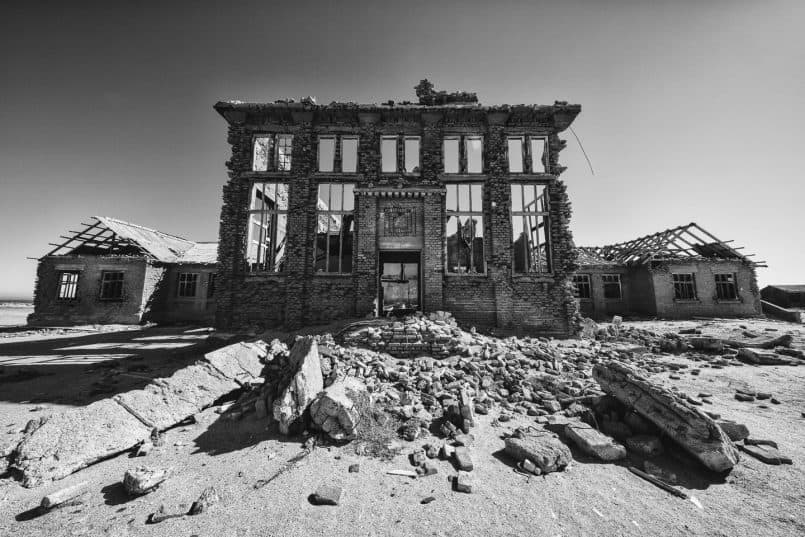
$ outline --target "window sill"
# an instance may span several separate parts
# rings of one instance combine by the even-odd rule
[[[396,178],[394,177],[403,178],[418,178],[422,176],[421,172],[412,173],[395,171],[393,172],[382,172],[381,170],[380,175],[385,178]]]
[[[290,176],[292,173],[292,171],[255,171],[251,170],[246,172],[241,172],[240,177],[247,178],[284,178]]]
[[[354,273],[342,273],[322,272],[314,272],[314,276],[317,277],[332,277],[341,278],[352,277]]]
[[[685,304],[687,303],[692,304],[699,303],[702,301],[699,299],[674,299],[672,300],[676,303]]]
[[[445,277],[454,278],[487,278],[489,274],[485,273],[463,273],[445,272]]]
[[[284,279],[287,275],[287,273],[281,272],[270,272],[266,271],[264,272],[250,272],[246,274],[246,279]]]
[[[438,175],[441,179],[449,181],[470,180],[484,180],[488,177],[488,173],[451,173],[443,172]]]
[[[346,178],[351,179],[357,180],[362,178],[362,174],[358,172],[337,172],[333,171],[329,172],[321,171],[317,171],[312,174],[313,177],[318,179],[332,177],[342,179]]]
[[[509,177],[518,181],[548,181],[556,179],[556,175],[545,172],[546,173],[529,173],[521,172],[517,173],[507,172]]]

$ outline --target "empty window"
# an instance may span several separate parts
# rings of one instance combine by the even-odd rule
[[[287,215],[288,207],[288,183],[273,183],[259,182],[252,186],[249,214],[247,253],[247,262],[251,271],[259,271],[280,272],[284,270],[284,256],[286,244]]]
[[[531,159],[532,173],[546,173],[546,168],[545,164],[547,160],[547,142],[546,138],[532,137],[530,139]]]
[[[483,150],[483,139],[479,136],[467,136],[465,139],[466,165],[467,167],[466,172],[469,174],[479,174],[483,172],[483,160],[482,156]]]
[[[519,273],[547,273],[551,271],[551,251],[549,243],[549,214],[548,191],[547,186],[542,184],[511,184],[512,212],[512,241],[514,253],[514,272]]]
[[[410,173],[415,174],[420,172],[420,138],[408,136],[404,138],[404,173]]]
[[[735,300],[738,298],[737,291],[735,274],[729,273],[724,274],[716,274],[715,277],[717,299],[722,300]]]
[[[317,229],[314,249],[314,271],[324,273],[350,273],[352,269],[353,239],[354,233],[354,184],[348,183],[321,183],[318,188],[317,217]]]
[[[196,297],[196,292],[199,273],[179,273],[178,277],[177,294],[178,297]]]
[[[385,136],[381,138],[381,171],[384,173],[393,173],[397,171],[397,136]]]
[[[208,299],[213,298],[215,294],[216,273],[209,273],[208,276],[207,291],[207,295],[206,295]]]
[[[602,275],[603,295],[605,299],[609,299],[618,300],[622,299],[622,294],[621,279],[619,274],[606,274]]]
[[[507,139],[509,171],[511,173],[523,173],[523,137],[511,137]]]
[[[62,271],[58,273],[58,283],[57,298],[60,300],[73,300],[77,298],[77,286],[80,272],[76,271]]]
[[[460,137],[449,137],[444,139],[443,146],[443,151],[444,173],[453,174],[459,173],[460,169],[459,163],[460,157],[459,155]]]
[[[103,271],[101,281],[100,300],[119,300],[123,298],[123,292],[124,272],[120,271]]]
[[[290,171],[291,167],[291,157],[293,136],[286,134],[268,134],[254,137],[252,171]]]
[[[335,152],[335,137],[331,137],[319,137],[318,153],[319,171],[322,172],[334,172]]]
[[[575,288],[575,297],[578,299],[591,299],[591,282],[590,275],[586,274],[578,274],[573,276],[573,281]]]
[[[483,234],[483,220],[482,187],[481,183],[455,183],[446,185],[446,223],[447,245],[447,273],[462,274],[471,273],[476,274],[485,272]]]
[[[672,275],[674,290],[674,299],[679,300],[694,300],[697,298],[695,281],[695,275],[691,273],[681,273]]]
[[[358,137],[354,136],[343,136],[341,139],[341,154],[342,172],[347,173],[353,173],[357,172],[357,161]]]

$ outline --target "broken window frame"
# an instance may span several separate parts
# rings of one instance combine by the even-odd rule
[[[250,273],[279,273],[284,272],[285,268],[288,227],[288,209],[290,198],[290,188],[288,182],[278,181],[254,181],[251,186],[250,190],[246,240],[246,263]],[[274,203],[273,207],[267,206],[266,197],[266,192],[268,185],[274,185],[275,200],[268,200]],[[287,197],[283,208],[277,201],[277,191],[280,186],[284,186]],[[253,209],[255,192],[262,192],[261,208]],[[255,238],[253,234],[255,224],[261,229],[259,237]],[[279,229],[283,224],[285,229]],[[253,247],[255,255],[252,255]]]
[[[527,149],[529,153],[530,170],[532,174],[548,174],[549,152],[548,140],[546,136],[535,136],[528,136]],[[542,153],[539,158],[535,158],[534,150],[535,142],[539,140],[542,142]],[[538,165],[540,169],[537,169]]]
[[[324,274],[328,275],[351,274],[354,269],[353,259],[355,248],[355,196],[354,191],[357,184],[350,182],[321,182],[316,185],[317,206],[316,217],[316,233],[314,233],[313,256],[313,266],[314,274]],[[325,234],[324,270],[317,269],[319,253],[318,239],[320,222],[323,215],[326,219],[328,228]],[[338,246],[339,250],[337,271],[330,271],[330,256],[331,236],[335,236],[338,232],[339,241]],[[333,187],[341,188],[340,207],[336,208],[331,207]],[[334,217],[340,217],[341,230],[329,230]],[[325,184],[328,188],[328,200],[321,200],[322,188]],[[349,236],[350,253],[345,254],[345,238],[348,232]],[[348,197],[348,192],[352,192],[350,205],[352,209],[345,209]],[[349,259],[349,270],[345,271],[344,262],[347,255]],[[350,229],[344,233],[345,223],[349,217]],[[322,209],[319,205],[319,200],[324,202],[326,209]]]
[[[717,273],[713,275],[716,288],[716,300],[723,301],[735,301],[739,300],[737,281],[737,273]]]
[[[697,301],[698,298],[695,273],[672,273],[672,281],[675,301]]]
[[[358,173],[358,155],[359,139],[358,135],[326,134],[322,134],[318,136],[317,150],[317,173],[322,174],[354,174]],[[322,151],[324,146],[322,142],[329,142],[332,141],[332,150],[331,159],[323,158]],[[345,154],[351,157],[350,162],[355,167],[351,169],[345,169]],[[347,141],[354,141],[354,145],[350,143],[350,150],[347,154]],[[323,170],[323,166],[330,168]]]
[[[602,288],[602,292],[604,300],[623,300],[623,295],[621,275],[616,273],[616,274],[601,274]],[[617,287],[617,296],[612,296],[612,293],[608,293],[608,289],[610,289],[616,285]]]
[[[381,135],[380,146],[380,159],[381,157],[380,169],[382,174],[421,175],[421,155],[422,149],[421,136],[412,135],[385,134]],[[417,141],[416,158],[416,166],[411,170],[407,170],[407,141]],[[393,169],[387,169],[386,165],[387,161],[383,152],[384,142],[392,142],[394,147],[393,154],[388,157],[393,165]]]
[[[125,300],[125,291],[124,287],[125,275],[125,271],[113,270],[105,270],[101,272],[99,296],[99,300],[106,301],[120,301]]]
[[[180,272],[177,276],[177,281],[176,294],[177,298],[195,298],[198,290],[199,273],[189,272]]]
[[[522,135],[511,135],[506,137],[506,149],[507,169],[509,174],[521,174],[526,173],[526,157],[525,159],[526,136]],[[519,171],[512,170],[512,153],[511,142],[515,140],[519,140],[519,161],[520,167]]]
[[[406,135],[402,137],[402,154],[399,161],[402,163],[402,173],[408,175],[419,175],[421,172],[421,154],[422,150],[421,137],[412,135]],[[415,152],[416,156],[416,163],[411,170],[408,170],[409,147],[407,143],[416,141],[416,148]]]
[[[549,184],[541,182],[514,182],[510,184],[511,203],[510,201],[512,231],[511,235],[512,253],[512,269],[515,274],[529,275],[552,274],[552,242],[550,230],[550,205]],[[516,221],[519,219],[522,226],[523,246],[523,259],[527,261],[523,270],[518,270],[516,251],[514,250],[516,241],[515,235]],[[534,201],[526,205],[525,188],[534,188]],[[515,205],[515,188],[520,189],[520,201],[522,206],[518,209]],[[539,243],[539,227],[543,229],[543,243]],[[531,246],[535,229],[537,242],[536,247]],[[544,245],[544,255],[539,249]],[[533,205],[533,210],[526,210]],[[527,228],[529,230],[528,234],[524,233]],[[540,211],[539,205],[541,201],[542,206]]]
[[[574,295],[577,300],[592,300],[592,291],[591,274],[573,274]]]
[[[485,276],[487,272],[485,249],[484,214],[483,206],[484,186],[481,182],[456,181],[445,183],[446,190],[455,189],[455,207],[449,207],[447,201],[450,195],[446,193],[445,198],[445,246],[446,274],[458,276]],[[446,233],[451,217],[455,217],[458,223],[457,232],[461,224],[461,217],[467,217],[474,222],[477,217],[476,230],[480,228],[480,237],[473,236],[469,246],[469,263],[465,266],[457,265],[459,270],[453,270],[449,262],[450,257],[449,242],[450,235]],[[463,186],[467,187],[469,192],[468,201],[468,207],[463,207],[459,194]],[[481,238],[481,252],[475,252],[475,238]],[[473,192],[476,188],[479,192],[477,208],[473,202]],[[482,270],[477,272],[475,260],[480,256]],[[460,255],[456,254],[457,260]]]
[[[443,137],[442,146],[442,173],[446,175],[470,175],[475,176],[485,174],[484,141],[484,136],[481,134],[448,134]],[[480,167],[477,171],[470,171],[470,142],[476,140],[480,141],[480,151],[478,155]],[[455,169],[448,170],[447,147],[448,143],[455,143],[456,149],[456,154]]]
[[[58,301],[73,301],[78,299],[78,283],[81,276],[81,271],[77,270],[62,270],[57,272],[57,291],[56,296]]]
[[[292,164],[293,135],[288,133],[259,133],[252,136],[252,155],[251,170],[258,173],[273,172],[290,172]],[[258,140],[268,140],[267,144],[265,160],[265,167],[257,168],[257,160]],[[281,148],[286,150],[281,153]]]

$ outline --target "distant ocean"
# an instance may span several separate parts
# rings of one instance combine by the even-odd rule
[[[33,303],[25,301],[15,301],[9,300],[7,301],[0,301],[0,327],[25,325],[28,315],[33,312]]]

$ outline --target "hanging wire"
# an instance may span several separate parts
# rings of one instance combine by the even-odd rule
[[[579,138],[572,127],[571,125],[569,128],[571,132],[574,136],[578,143],[584,155],[593,176],[595,176],[595,172],[594,171],[590,160]]]

